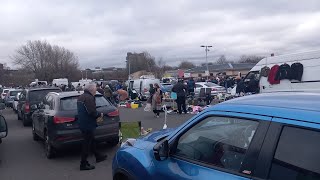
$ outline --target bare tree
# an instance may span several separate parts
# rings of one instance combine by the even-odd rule
[[[227,63],[227,59],[226,59],[225,55],[221,55],[218,59],[216,63],[219,64],[223,64]]]
[[[45,41],[35,40],[37,41],[28,41],[26,45],[22,45],[21,47],[17,49],[15,53],[12,57],[13,62],[18,65],[25,69],[34,73],[36,78],[43,80],[47,80],[50,81],[55,78],[59,78],[63,77],[72,79],[75,74],[79,73],[79,68],[78,58],[74,54],[74,53],[69,50],[59,46],[55,45],[51,45]]]
[[[143,70],[150,71],[150,72],[154,71],[156,67],[155,58],[149,54],[149,53],[145,51],[146,52],[140,53],[127,53],[127,70],[129,67],[129,62],[130,64],[130,72],[132,73]]]
[[[193,63],[185,60],[181,62],[178,66],[178,68],[183,69],[190,69],[196,67]]]

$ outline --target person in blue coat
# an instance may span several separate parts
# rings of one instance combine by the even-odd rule
[[[97,90],[96,85],[95,83],[89,83],[85,86],[84,90],[84,94],[80,95],[77,101],[77,105],[78,115],[79,124],[83,139],[82,144],[82,150],[81,157],[80,170],[91,170],[95,168],[92,164],[91,166],[87,160],[90,150],[94,154],[96,158],[96,162],[101,162],[105,160],[108,157],[97,152],[95,139],[94,134],[95,130],[97,126],[97,119],[99,116],[103,117],[103,113],[99,114],[96,109],[95,95]]]

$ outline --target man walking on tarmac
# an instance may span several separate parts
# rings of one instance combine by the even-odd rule
[[[187,114],[186,105],[186,95],[188,91],[187,87],[184,84],[184,83],[183,79],[180,79],[176,85],[174,85],[173,89],[172,87],[172,92],[175,92],[177,95],[177,100],[176,100],[178,107],[178,113],[181,114],[182,114],[182,109],[186,115]]]
[[[92,164],[91,166],[87,160],[90,150],[95,155],[96,161],[97,163],[106,160],[107,156],[101,154],[97,152],[96,148],[96,144],[94,134],[95,130],[97,126],[97,118],[102,117],[103,117],[103,113],[99,114],[96,110],[96,108],[95,95],[97,90],[96,85],[95,83],[89,83],[85,86],[84,90],[84,94],[80,95],[77,102],[78,116],[79,121],[80,129],[82,133],[83,140],[82,145],[81,162],[80,166],[80,170],[91,170],[95,168]]]

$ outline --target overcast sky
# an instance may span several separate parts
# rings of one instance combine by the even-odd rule
[[[320,0],[270,0],[266,1],[248,0],[225,0],[221,1],[209,0],[114,0],[107,1],[81,0],[0,0],[0,63],[10,63],[10,57],[20,45],[25,44],[27,40],[46,40],[52,44],[63,46],[74,52],[79,58],[81,67],[110,66],[125,66],[126,52],[138,52],[147,51],[157,59],[161,57],[170,65],[176,65],[182,60],[189,60],[198,64],[204,62],[205,52],[199,45],[214,45],[209,54],[209,61],[213,62],[220,54],[225,54],[227,58],[233,60],[244,54],[267,56],[271,53],[280,54],[320,49]]]

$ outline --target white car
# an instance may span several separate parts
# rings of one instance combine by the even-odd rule
[[[199,82],[195,83],[196,87],[195,91],[195,95],[199,95],[201,88],[211,88],[211,95],[217,95],[219,93],[226,93],[226,89],[225,88],[214,83],[208,82]]]
[[[3,91],[1,93],[1,99],[4,99],[6,95],[9,91],[11,89],[3,89]]]

